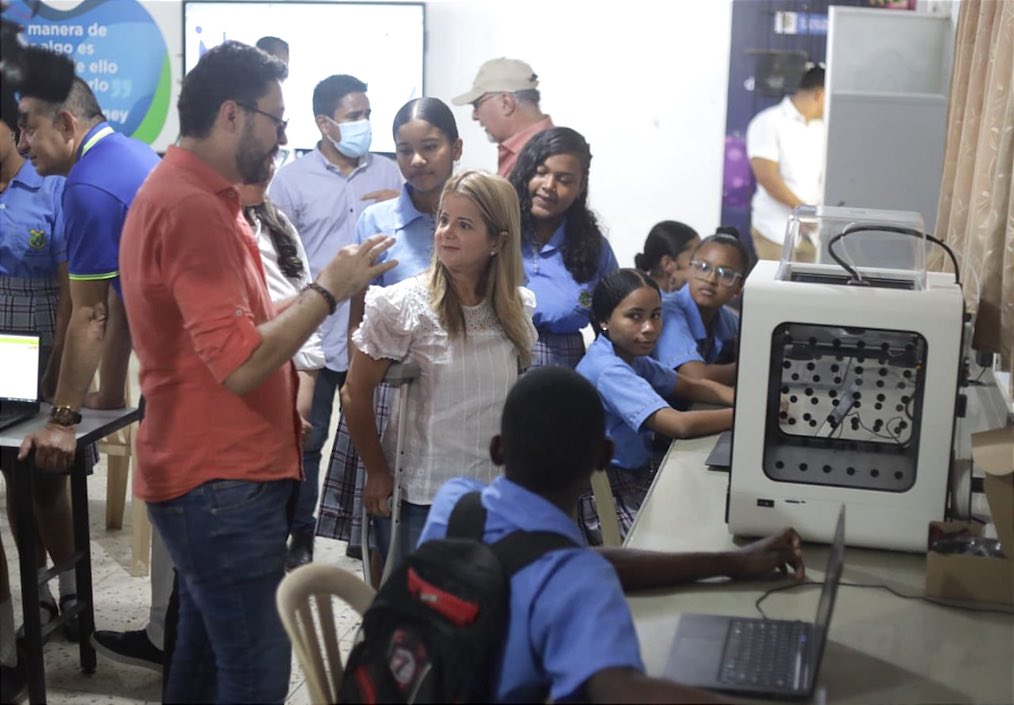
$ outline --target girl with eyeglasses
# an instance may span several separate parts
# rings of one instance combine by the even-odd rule
[[[648,490],[655,470],[652,452],[652,433],[669,438],[687,438],[717,433],[732,427],[732,409],[685,411],[675,410],[665,399],[673,397],[726,406],[733,404],[733,389],[715,382],[686,377],[649,356],[663,328],[661,295],[657,283],[646,274],[634,269],[620,269],[603,278],[596,287],[591,302],[593,323],[597,337],[575,369],[595,386],[604,407],[607,433],[616,447],[607,473],[614,496],[621,535],[625,537]],[[592,495],[589,491],[580,500],[581,521],[590,544],[601,543],[601,533]]]
[[[726,306],[742,289],[749,262],[747,251],[738,237],[727,232],[720,232],[704,239],[693,253],[690,263],[690,275],[687,287],[662,295],[663,328],[652,356],[664,365],[685,377],[715,381],[726,385],[734,385],[736,376],[736,342],[739,326],[738,315]]]

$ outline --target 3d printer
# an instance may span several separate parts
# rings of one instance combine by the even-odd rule
[[[928,522],[944,517],[962,344],[963,298],[954,274],[925,272],[926,238],[921,217],[915,213],[801,206],[790,217],[782,262],[758,262],[744,286],[733,444],[727,512],[730,532],[749,535],[766,533],[791,525],[807,540],[831,541],[838,505],[847,504],[849,519],[848,542],[853,545],[906,550],[925,550]],[[793,261],[797,240],[808,236],[818,251],[818,263]]]

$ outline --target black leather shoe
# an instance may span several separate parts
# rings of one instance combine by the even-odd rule
[[[358,560],[362,560],[362,549],[361,545],[355,544],[348,544],[345,552],[347,557],[352,558]]]
[[[102,630],[94,632],[91,637],[91,643],[97,652],[113,660],[159,672],[163,670],[163,652],[154,646],[149,639],[145,630],[140,630],[121,632]]]
[[[286,569],[291,570],[305,564],[312,562],[313,558],[313,542],[314,538],[312,534],[293,534],[290,540],[286,562]]]

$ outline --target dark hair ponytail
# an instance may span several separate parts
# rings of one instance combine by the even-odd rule
[[[264,203],[254,206],[249,206],[245,209],[249,217],[256,217],[261,223],[262,227],[267,229],[278,257],[279,268],[287,278],[296,278],[301,277],[304,271],[304,265],[299,256],[295,240],[298,236],[288,223],[282,216],[274,204],[265,197]]]
[[[699,238],[698,233],[691,227],[678,221],[666,220],[655,224],[651,229],[646,239],[643,252],[635,255],[635,267],[642,272],[652,273],[659,265],[662,258],[668,256],[674,259],[687,249],[690,243]]]
[[[453,143],[460,139],[455,119],[449,107],[439,99],[430,97],[421,97],[408,102],[401,107],[393,120],[392,131],[395,142],[399,128],[408,122],[415,119],[420,119],[432,125],[444,133],[449,142]]]

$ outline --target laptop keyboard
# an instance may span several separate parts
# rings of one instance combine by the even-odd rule
[[[802,665],[796,657],[807,652],[804,647],[809,637],[809,625],[802,622],[751,620],[733,620],[730,624],[722,659],[719,677],[721,683],[783,689],[795,689],[797,664]]]
[[[34,414],[23,409],[4,409],[0,411],[0,427],[2,427],[24,419],[29,418]]]

